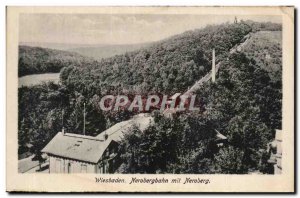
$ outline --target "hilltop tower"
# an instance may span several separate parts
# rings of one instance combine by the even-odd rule
[[[234,22],[236,25],[238,23],[237,18],[235,15]]]
[[[212,54],[212,81],[214,84],[216,77],[216,73],[215,58],[215,49],[213,49]]]

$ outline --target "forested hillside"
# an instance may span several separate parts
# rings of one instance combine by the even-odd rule
[[[72,65],[73,66],[80,66],[90,64],[94,61],[84,57],[76,53],[58,50],[36,47],[22,46],[22,44],[19,48],[18,72],[19,77],[26,75],[32,74],[49,73],[55,73],[60,72],[61,68]]]
[[[64,126],[67,132],[81,133],[83,126],[83,103],[86,103],[87,111],[86,126],[88,135],[95,135],[114,124],[131,117],[133,112],[121,111],[113,113],[101,111],[98,104],[102,96],[108,94],[144,94],[154,93],[171,94],[178,92],[184,92],[211,69],[211,56],[212,48],[216,49],[217,62],[222,61],[216,83],[207,82],[197,93],[204,100],[206,111],[202,113],[180,114],[173,120],[164,117],[155,112],[155,123],[142,134],[134,127],[121,144],[120,151],[124,163],[119,171],[123,173],[235,173],[240,174],[259,169],[265,171],[264,163],[260,164],[260,157],[265,150],[267,142],[271,140],[275,129],[281,127],[281,79],[280,74],[275,82],[266,66],[267,61],[260,54],[256,57],[253,52],[262,51],[266,48],[272,59],[270,63],[281,69],[281,60],[273,60],[273,54],[280,54],[281,46],[273,42],[260,42],[264,37],[260,35],[262,30],[281,32],[281,25],[269,23],[240,22],[235,24],[223,24],[183,33],[164,40],[143,49],[94,62],[84,67],[80,64],[72,64],[63,68],[61,72],[61,85],[51,83],[30,87],[19,88],[19,156],[26,152],[39,154],[40,150],[62,127],[62,111],[64,111]],[[221,149],[214,148],[215,129],[228,137],[229,145]],[[245,36],[250,33],[256,35],[239,53],[229,54],[231,48],[244,42]],[[30,149],[27,147],[29,142],[34,146]]]
[[[162,41],[155,44],[147,48],[133,52],[115,56],[110,58],[104,59],[91,67],[86,68],[72,67],[68,67],[64,68],[61,74],[63,83],[67,86],[78,87],[88,83],[87,90],[89,85],[94,84],[102,89],[102,93],[113,90],[119,92],[132,92],[143,93],[156,92],[168,94],[183,91],[193,84],[197,78],[198,80],[207,73],[211,68],[211,52],[215,47],[217,60],[224,59],[229,49],[243,40],[244,36],[251,32],[251,27],[243,23],[237,24],[226,24],[215,26],[209,26],[203,29],[193,31],[189,31]]]
[[[197,95],[204,99],[206,111],[200,114],[196,113],[180,114],[173,119],[164,118],[157,113],[155,117],[155,123],[142,133],[138,128],[133,128],[130,134],[127,134],[122,142],[121,149],[124,164],[120,167],[119,172],[124,173],[198,173],[248,174],[251,171],[259,171],[263,173],[270,173],[272,168],[265,160],[269,158],[267,151],[267,145],[274,137],[275,129],[281,129],[282,103],[282,90],[281,80],[275,81],[270,77],[270,73],[261,66],[261,62],[257,62],[253,59],[240,52],[236,52],[229,56],[227,60],[223,60],[216,83],[207,82],[197,91]],[[219,131],[228,138],[228,145],[220,149],[214,145],[216,130]],[[260,45],[254,49],[259,51],[265,48]],[[275,46],[267,46],[272,48]]]

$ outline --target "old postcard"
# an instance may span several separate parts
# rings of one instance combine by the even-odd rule
[[[294,192],[294,166],[294,7],[7,7],[7,191],[44,192],[288,192]]]

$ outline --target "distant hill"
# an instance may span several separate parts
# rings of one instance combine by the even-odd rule
[[[36,47],[47,48],[51,49],[68,51],[77,53],[87,57],[91,57],[98,60],[105,58],[111,57],[115,55],[119,55],[128,52],[134,51],[142,48],[147,47],[154,43],[150,43],[128,44],[113,44],[109,45],[103,44],[80,44],[58,43],[50,43],[44,42],[46,43],[34,42],[21,42],[20,45],[23,46]]]
[[[91,57],[98,60],[105,58],[111,57],[116,55],[125,54],[123,53],[134,51],[142,48],[147,47],[151,45],[150,43],[144,43],[140,44],[136,44],[120,45],[105,45],[91,46],[75,48],[67,49],[69,51],[76,52],[84,56]]]
[[[66,50],[74,48],[86,47],[90,47],[91,45],[76,44],[64,43],[57,43],[41,42],[21,42],[18,44],[22,46],[37,47],[46,48],[60,50]]]
[[[92,63],[97,60],[99,60],[128,52],[131,52],[145,47],[150,46],[150,43],[141,44],[123,45],[86,45],[66,44],[44,43],[22,43],[19,46],[19,77],[26,75],[34,74],[49,73],[53,73],[60,72],[61,68],[68,66],[77,66],[88,65]]]
[[[19,59],[18,61],[19,67],[18,73],[19,77],[26,75],[32,74],[49,73],[55,73],[60,72],[61,68],[67,66],[73,65],[74,66],[79,66],[83,64],[90,64],[94,61],[90,58],[87,58],[77,53],[51,49],[46,48],[36,47],[22,46],[22,44],[19,48]]]

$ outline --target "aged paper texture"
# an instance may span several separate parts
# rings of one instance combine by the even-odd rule
[[[7,120],[6,161],[7,167],[6,190],[11,192],[215,192],[294,192],[294,147],[294,7],[7,7]]]

